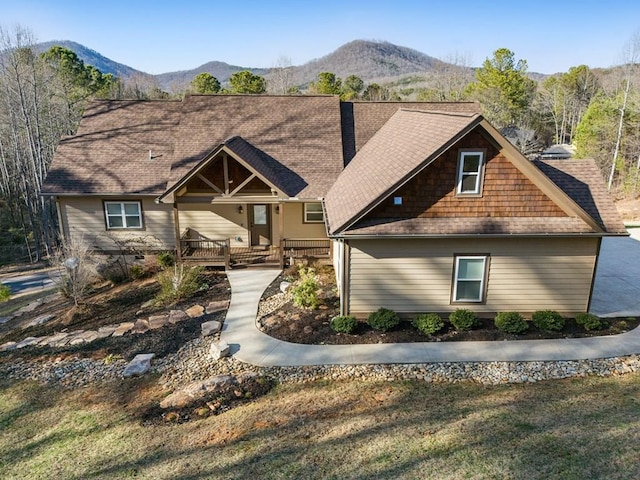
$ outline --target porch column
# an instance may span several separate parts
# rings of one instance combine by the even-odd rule
[[[176,243],[176,261],[179,262],[181,261],[181,240],[180,235],[179,216],[177,202],[173,202],[173,208],[174,224]]]
[[[283,270],[284,266],[284,203],[280,202],[277,205],[279,213],[278,225],[279,233],[279,247],[280,265]]]

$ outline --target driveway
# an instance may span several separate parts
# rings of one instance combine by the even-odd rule
[[[51,289],[57,287],[56,279],[59,278],[59,274],[56,270],[46,269],[18,275],[7,276],[1,283],[9,287],[13,296],[37,292],[43,290]]]
[[[603,239],[595,280],[591,308],[591,313],[605,317],[617,317],[636,316],[640,315],[640,228],[630,229],[631,237],[625,238],[611,237]]]

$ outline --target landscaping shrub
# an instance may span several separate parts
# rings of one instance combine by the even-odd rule
[[[399,317],[394,311],[384,308],[379,308],[376,312],[372,312],[368,317],[367,322],[373,329],[385,332],[390,329],[398,325],[400,321]]]
[[[143,266],[138,264],[135,264],[130,267],[130,271],[131,277],[135,280],[144,278],[147,274],[146,270]]]
[[[313,268],[300,265],[299,270],[298,268],[299,280],[292,286],[292,292],[294,303],[297,307],[316,309],[319,304],[318,293],[317,293],[319,286],[317,277]]]
[[[342,333],[351,334],[355,329],[358,323],[355,317],[351,316],[335,316],[330,321],[330,326],[333,331],[337,333]]]
[[[163,270],[174,265],[175,263],[175,258],[173,253],[168,251],[158,253],[157,258],[159,266],[163,269]]]
[[[438,314],[434,313],[428,313],[426,314],[419,314],[416,318],[412,320],[412,325],[417,329],[424,335],[432,335],[440,331],[444,326],[444,322]]]
[[[11,295],[11,291],[9,287],[7,285],[1,284],[0,285],[0,302],[4,302],[9,300]]]
[[[518,334],[525,332],[528,328],[528,324],[521,314],[517,312],[499,312],[494,319],[495,326],[500,330],[507,333]]]
[[[565,324],[565,319],[557,311],[551,310],[539,310],[534,312],[532,316],[532,321],[536,328],[543,330],[555,331],[559,331],[563,329]]]
[[[478,324],[478,318],[475,313],[467,309],[457,309],[449,315],[449,320],[455,328],[456,330],[461,331],[471,330],[475,326]]]
[[[156,297],[156,301],[162,304],[168,304],[190,297],[203,287],[200,276],[204,269],[200,266],[192,267],[185,267],[184,265],[176,266],[172,269],[168,269],[158,275],[157,279],[161,289],[159,293]]]
[[[582,326],[586,331],[593,330],[598,330],[606,328],[608,325],[606,321],[600,318],[595,315],[587,313],[579,313],[575,319],[577,324]]]

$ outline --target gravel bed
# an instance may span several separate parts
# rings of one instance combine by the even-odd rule
[[[203,380],[215,375],[234,375],[251,371],[270,377],[281,383],[304,383],[321,379],[338,380],[356,379],[366,381],[414,380],[438,383],[470,381],[488,385],[511,383],[531,383],[544,380],[576,377],[620,375],[638,371],[640,367],[640,356],[636,355],[616,358],[574,361],[528,362],[475,362],[385,365],[337,365],[290,367],[258,367],[240,362],[230,357],[214,362],[208,355],[211,339],[197,338],[185,344],[178,352],[152,361],[152,372],[158,375],[160,384],[171,391],[194,380]],[[28,362],[19,359],[11,363],[0,363],[0,376],[13,379],[31,379],[45,383],[56,383],[64,387],[74,388],[100,381],[121,379],[126,362],[120,359],[109,361],[74,358]]]

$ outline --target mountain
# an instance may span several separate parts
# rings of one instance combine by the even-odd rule
[[[332,72],[343,79],[352,74],[358,76],[367,83],[385,81],[402,76],[425,72],[433,69],[444,62],[413,49],[392,44],[388,42],[379,42],[360,40],[355,40],[344,45],[328,55],[293,68],[293,79],[295,84],[303,85],[314,80],[320,72]]]
[[[171,72],[159,74],[154,76],[161,89],[169,91],[180,91],[185,89],[193,78],[197,75],[205,72],[209,73],[215,77],[222,83],[226,82],[233,73],[245,70],[249,70],[255,74],[265,76],[269,71],[269,69],[242,67],[228,64],[224,62],[215,61],[211,61],[200,66],[194,69]]]
[[[114,61],[87,47],[72,41],[64,40],[62,41],[50,41],[37,44],[35,47],[36,52],[41,53],[46,51],[54,46],[60,46],[68,49],[74,52],[86,64],[91,65],[97,68],[103,73],[109,73],[121,78],[128,78],[136,75],[151,76],[151,75],[128,66]]]

